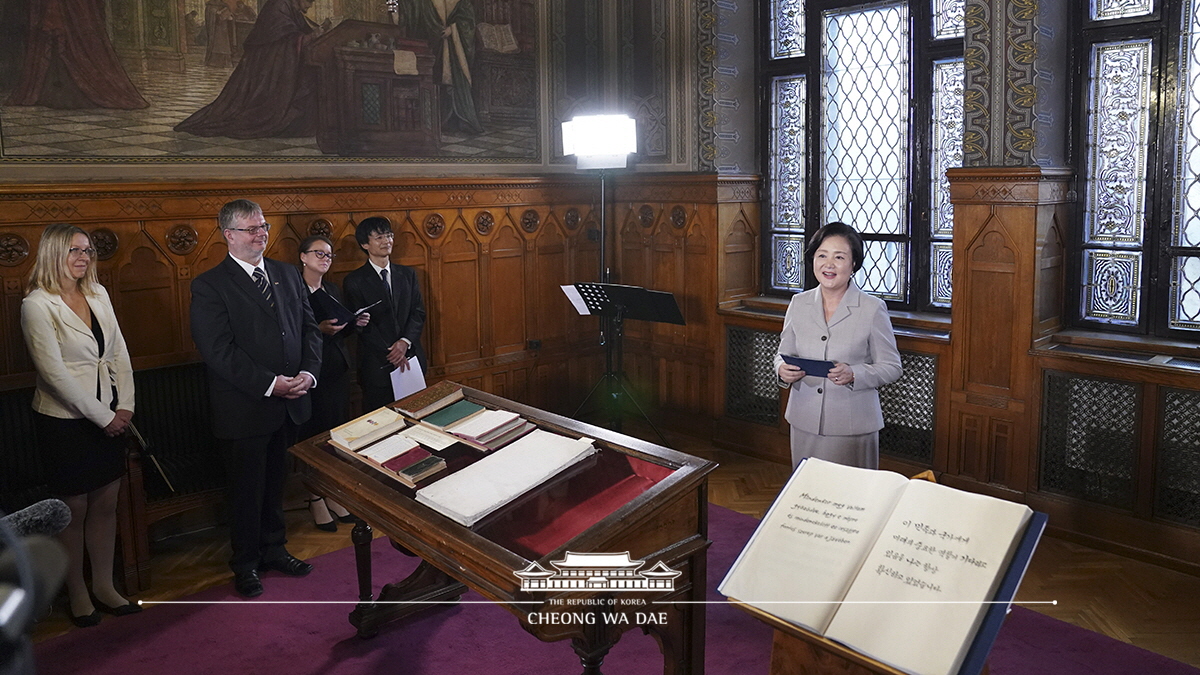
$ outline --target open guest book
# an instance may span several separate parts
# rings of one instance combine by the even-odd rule
[[[596,452],[592,439],[586,437],[572,438],[540,429],[535,429],[526,435],[476,462],[417,491],[415,499],[466,527],[471,527],[488,515],[515,500]]]
[[[797,469],[718,588],[721,593],[846,646],[894,668],[917,675],[953,675],[979,672],[1045,525],[1045,517],[1022,505],[888,472],[854,468],[809,458]]]

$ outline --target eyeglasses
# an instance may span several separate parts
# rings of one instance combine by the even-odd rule
[[[324,259],[333,260],[337,255],[331,252],[327,252],[320,250],[316,250],[311,249],[302,252],[305,253],[312,253],[320,259]]]
[[[227,228],[225,229],[238,231],[247,233],[251,236],[257,236],[262,233],[269,232],[271,228],[270,223],[262,223],[264,224],[254,226],[247,228]]]
[[[94,258],[96,254],[96,250],[90,247],[86,248],[70,247],[67,254],[72,257],[76,257],[85,256],[89,258]]]

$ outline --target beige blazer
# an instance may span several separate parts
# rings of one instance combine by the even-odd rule
[[[100,355],[92,330],[59,296],[38,288],[25,297],[21,306],[21,323],[25,341],[37,371],[36,386],[32,406],[35,411],[57,418],[86,418],[101,427],[107,426],[116,414],[110,409],[113,383],[117,389],[117,408],[134,411],[134,385],[132,368],[126,345],[106,290],[99,285],[99,294],[87,298],[92,313],[98,320],[104,335],[105,353]],[[95,398],[98,378],[100,382],[100,399]]]
[[[900,357],[886,306],[882,300],[863,292],[851,283],[834,315],[826,323],[820,287],[794,295],[786,313],[779,350],[774,360],[776,373],[783,362],[781,354],[849,364],[854,374],[854,383],[845,386],[830,383],[826,378],[806,376],[791,385],[785,417],[792,426],[812,434],[831,436],[867,434],[881,429],[884,425],[877,388],[897,380],[902,372]]]

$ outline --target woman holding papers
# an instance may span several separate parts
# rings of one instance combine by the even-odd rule
[[[117,593],[113,581],[117,497],[125,465],[124,435],[134,412],[134,382],[130,358],[107,291],[97,280],[96,253],[86,232],[75,226],[54,223],[44,229],[21,308],[21,326],[37,375],[33,400],[34,420],[51,492],[69,505],[72,520],[59,537],[68,553],[69,564],[66,577],[72,623],[83,628],[100,623],[99,609],[118,616],[140,611],[140,607]],[[84,579],[85,550],[91,566],[91,595]]]
[[[312,414],[308,422],[301,426],[298,437],[303,439],[333,428],[349,420],[347,404],[349,396],[349,354],[345,343],[346,331],[350,323],[338,323],[336,319],[319,315],[317,308],[328,304],[312,301],[323,340],[322,363],[318,378],[319,386],[310,390]],[[322,236],[309,236],[299,246],[301,275],[311,295],[326,294],[341,305],[343,301],[341,292],[333,282],[324,279],[335,257],[331,240]],[[310,493],[308,504],[316,527],[324,531],[337,531],[337,525],[330,511],[342,522],[350,522],[354,519],[340,504]],[[369,324],[370,315],[364,311],[356,318],[355,325],[360,327]]]
[[[875,469],[879,460],[878,431],[884,426],[877,388],[901,377],[901,362],[885,302],[861,291],[851,279],[862,266],[864,257],[863,239],[853,227],[836,221],[816,231],[806,252],[806,260],[819,284],[816,288],[794,295],[786,313],[779,349],[774,361],[781,387],[791,389],[784,418],[791,424],[791,450],[793,469],[804,457],[816,457],[846,465]],[[807,364],[813,373],[807,373],[802,366],[787,363],[784,356],[833,363],[827,374],[820,376],[820,363]]]

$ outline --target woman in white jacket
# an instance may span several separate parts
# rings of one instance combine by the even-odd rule
[[[120,616],[141,610],[116,591],[113,580],[117,496],[125,465],[123,436],[134,411],[134,381],[129,355],[106,290],[96,279],[95,251],[86,232],[75,226],[54,223],[44,229],[21,309],[21,328],[37,373],[33,406],[38,443],[44,455],[50,490],[70,506],[72,523],[59,535],[69,554],[67,584],[72,622],[81,627],[96,625],[100,620],[99,610]],[[93,601],[83,576],[85,548],[91,565]]]

